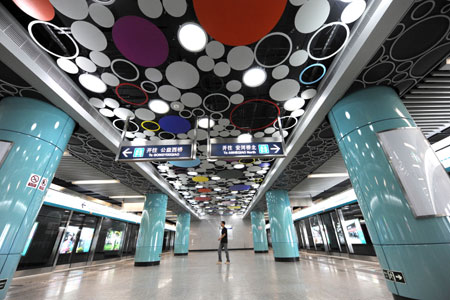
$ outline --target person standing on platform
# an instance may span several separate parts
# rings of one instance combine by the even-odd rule
[[[228,244],[228,236],[227,229],[225,226],[225,221],[221,221],[221,226],[222,230],[221,231],[221,235],[218,239],[220,242],[218,250],[218,260],[217,264],[222,264],[222,248],[223,248],[226,254],[226,260],[227,258],[226,264],[230,264],[230,262],[227,244]]]

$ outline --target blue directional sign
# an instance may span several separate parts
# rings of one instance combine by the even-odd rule
[[[228,158],[232,157],[243,158],[247,157],[250,158],[277,157],[284,157],[285,155],[282,141],[274,138],[263,138],[259,139],[253,139],[247,142],[243,142],[238,139],[211,139],[209,153],[209,158]]]
[[[188,140],[176,140],[172,141],[168,141],[148,142],[144,145],[137,145],[130,143],[121,146],[118,161],[144,161],[167,160],[191,160],[194,156],[194,146],[192,141]]]

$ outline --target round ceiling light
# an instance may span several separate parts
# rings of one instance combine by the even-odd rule
[[[250,87],[255,87],[259,86],[265,82],[267,75],[264,69],[257,67],[249,69],[245,72],[243,76],[243,80],[244,84]]]
[[[342,13],[341,17],[341,21],[344,23],[348,24],[352,23],[361,17],[364,12],[366,8],[366,2],[363,0],[354,0],[356,1],[351,1],[351,3],[346,6]]]
[[[79,81],[82,86],[88,90],[93,92],[96,93],[102,93],[106,92],[107,88],[106,84],[98,77],[90,74],[81,74],[79,77]]]
[[[186,173],[189,174],[187,175],[194,176],[198,175],[198,173],[194,171],[190,171]]]
[[[167,113],[170,109],[169,105],[165,102],[165,101],[156,99],[151,101],[150,100],[149,107],[153,112],[160,114],[164,114]]]
[[[198,122],[199,127],[206,129],[208,128],[208,118],[201,118]],[[211,128],[215,125],[215,121],[211,119],[209,119],[209,128]]]
[[[245,167],[245,165],[243,164],[235,164],[233,167],[236,169],[241,169]]]
[[[205,48],[208,39],[206,34],[202,27],[197,24],[193,23],[184,23],[180,28],[178,32],[178,39],[183,48],[191,52],[197,52],[201,51]]]
[[[301,108],[305,105],[305,100],[299,97],[296,97],[289,100],[284,103],[284,109],[288,111],[293,111],[297,110]]]

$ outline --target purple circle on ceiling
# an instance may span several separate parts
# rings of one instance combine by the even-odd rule
[[[168,43],[166,38],[162,31],[155,25],[149,21],[143,18],[135,16],[124,16],[116,21],[112,30],[112,38],[117,48],[125,58],[141,66],[148,67],[155,67],[160,65],[166,61],[168,57],[169,49]]]
[[[265,167],[269,167],[270,165],[270,163],[265,162],[258,165],[263,168]]]
[[[185,133],[191,129],[191,125],[189,121],[181,117],[177,116],[169,115],[171,116],[166,116],[162,117],[159,121],[159,124],[163,130],[174,134]]]
[[[250,186],[248,185],[234,185],[229,188],[229,189],[233,191],[240,191],[249,190],[250,188]]]

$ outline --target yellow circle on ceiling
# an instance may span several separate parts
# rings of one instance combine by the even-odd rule
[[[145,130],[152,131],[156,131],[160,130],[160,126],[157,122],[153,121],[143,121],[141,124],[141,125]],[[143,124],[148,123],[155,124],[157,127],[157,129],[150,129],[144,126],[146,125]]]
[[[263,178],[257,178],[253,180],[255,183],[259,183],[263,181]]]
[[[251,162],[247,162],[247,163],[246,162],[242,162],[243,159],[241,159],[240,158],[239,163],[244,164],[253,164],[253,163],[257,160],[253,158]]]
[[[197,177],[193,177],[192,180],[196,182],[204,182],[209,181],[208,177],[200,176],[195,176]]]

